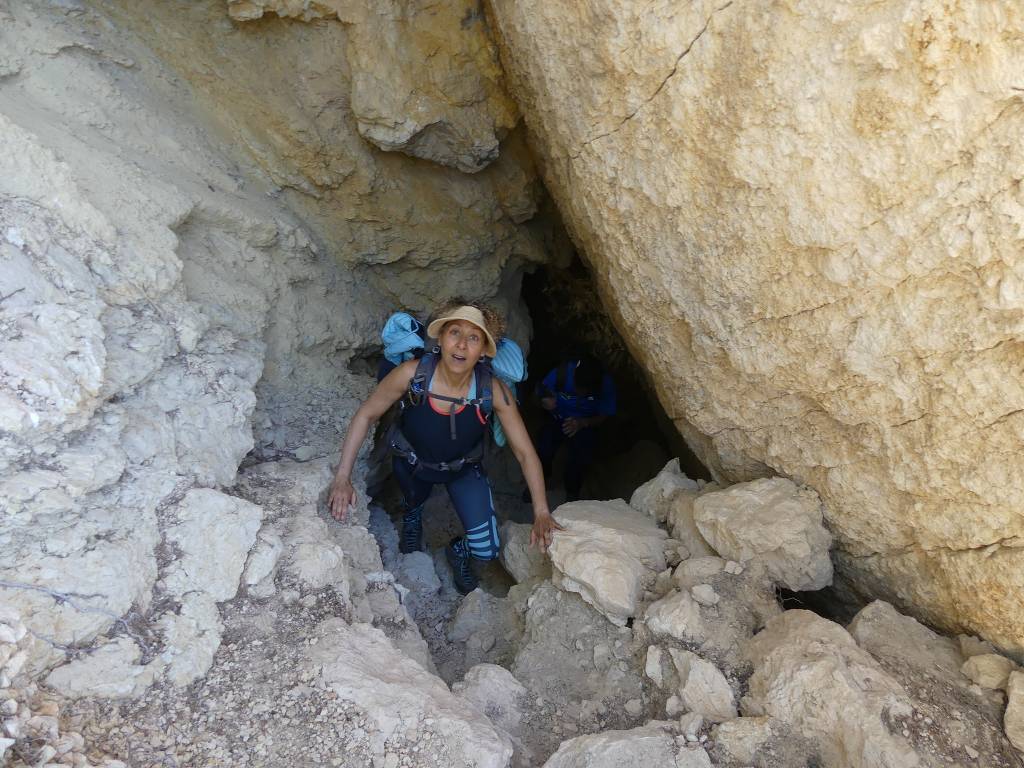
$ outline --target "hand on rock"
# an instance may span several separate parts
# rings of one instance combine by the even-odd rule
[[[329,508],[332,515],[337,521],[341,522],[345,520],[348,510],[350,506],[355,507],[357,496],[351,481],[347,480],[336,480],[332,485],[329,500]]]
[[[554,530],[564,530],[564,528],[555,521],[553,517],[549,513],[542,515],[535,515],[535,520],[531,531],[530,542],[530,547],[539,546],[541,553],[546,553],[552,542]]]

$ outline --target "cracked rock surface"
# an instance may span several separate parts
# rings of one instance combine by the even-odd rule
[[[1024,131],[1020,100],[1024,18],[986,1],[885,0],[865,5],[818,0],[780,5],[769,0],[637,4],[620,0],[488,0],[511,90],[542,158],[544,180],[595,274],[602,297],[673,421],[716,479],[728,484],[781,474],[817,490],[837,546],[836,567],[846,584],[949,631],[979,633],[1007,651],[1024,652],[1024,609],[1016,598],[1024,588],[1024,454],[1019,450],[1024,414],[1020,340],[1024,327],[1024,276],[1020,144]]]

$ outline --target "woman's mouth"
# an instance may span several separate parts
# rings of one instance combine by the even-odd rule
[[[453,353],[452,356],[453,359],[459,362],[463,362],[467,359],[463,356]]]

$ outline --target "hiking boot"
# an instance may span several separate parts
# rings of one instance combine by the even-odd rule
[[[478,585],[478,579],[473,569],[471,555],[465,538],[457,537],[450,542],[445,549],[446,558],[453,570],[453,579],[457,591],[464,595],[474,590]]]
[[[423,550],[422,506],[407,512],[403,518],[403,522],[399,545],[399,549],[402,554],[408,554],[414,552]]]

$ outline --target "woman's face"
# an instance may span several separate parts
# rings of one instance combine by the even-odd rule
[[[464,320],[454,320],[445,324],[442,330],[439,340],[442,360],[455,372],[461,373],[472,369],[479,360],[484,351],[486,343],[486,337],[481,329],[476,325]]]

